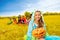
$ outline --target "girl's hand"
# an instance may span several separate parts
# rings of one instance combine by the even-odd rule
[[[46,40],[44,38],[40,38],[37,40]]]

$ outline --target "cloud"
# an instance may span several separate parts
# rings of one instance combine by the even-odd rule
[[[3,16],[4,14],[8,15],[10,12],[11,14],[10,15],[16,15],[21,14],[26,11],[31,11],[31,12],[35,9],[36,10],[40,10],[44,12],[47,11],[60,11],[60,0],[24,0],[26,1],[22,0],[17,0],[19,1],[16,0],[12,2],[10,1],[9,3],[5,3],[2,7],[1,5],[2,9],[1,7],[0,12]],[[7,12],[8,13],[6,13],[6,12]],[[4,12],[5,12],[5,13],[4,13]]]

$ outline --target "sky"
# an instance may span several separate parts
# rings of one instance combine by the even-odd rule
[[[44,12],[47,11],[52,11],[53,12],[60,11],[60,0],[0,0],[0,16],[12,16],[22,14],[26,11],[30,11],[31,12],[35,10],[40,10]]]

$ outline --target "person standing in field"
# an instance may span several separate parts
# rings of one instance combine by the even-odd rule
[[[17,22],[16,18],[13,18],[13,24],[17,24]]]
[[[19,15],[18,18],[18,24],[22,23],[21,22],[21,15]]]
[[[24,16],[22,16],[21,21],[23,24],[26,24],[26,17]]]
[[[37,28],[44,28],[44,23],[42,19],[41,12],[39,11],[35,11],[35,13],[33,13],[31,19],[29,23],[27,34],[26,36],[25,34],[25,40],[45,40],[44,37],[44,36],[39,37],[41,38],[36,38],[32,35],[32,31]]]
[[[27,23],[28,25],[31,19],[32,14],[30,14],[30,17],[27,17]]]

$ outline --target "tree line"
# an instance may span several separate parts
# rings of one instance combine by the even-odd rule
[[[60,12],[47,12],[43,13],[44,17],[46,15],[60,15]],[[26,11],[25,13],[24,11],[24,16],[28,19],[30,19],[32,14],[31,12]],[[11,18],[15,18],[14,17],[16,18],[20,15],[16,16],[11,16]],[[10,18],[8,17],[1,17],[0,15],[0,19],[6,18]],[[22,14],[21,16],[23,16]]]

